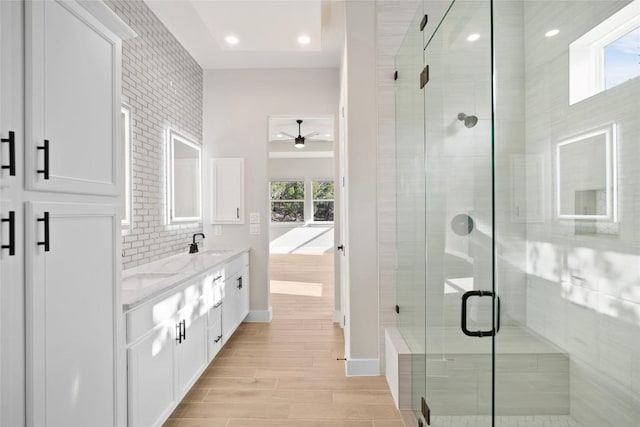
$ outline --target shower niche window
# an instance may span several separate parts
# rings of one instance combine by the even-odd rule
[[[586,221],[595,221],[616,222],[616,194],[615,125],[612,125],[559,142],[556,151],[556,178],[557,216],[561,219],[570,219]]]

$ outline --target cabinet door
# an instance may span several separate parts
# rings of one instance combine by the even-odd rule
[[[20,203],[3,200],[0,204],[0,216],[4,220],[0,225],[0,241],[3,248],[0,252],[0,379],[0,426],[17,426],[25,424],[24,413],[24,397],[25,389],[24,378],[25,372],[24,333],[24,269],[23,222],[23,214]]]
[[[3,141],[0,145],[0,163],[3,167],[0,171],[0,187],[4,189],[12,189],[22,191],[22,150],[24,134],[23,113],[24,109],[23,68],[23,48],[22,41],[23,25],[22,3],[14,1],[1,1],[0,6],[0,137]]]
[[[235,275],[226,279],[224,283],[225,290],[224,291],[224,297],[222,307],[222,322],[223,340],[225,343],[228,341],[238,325],[238,300],[239,294],[237,286],[239,275]]]
[[[250,284],[249,277],[249,271],[248,266],[244,266],[243,272],[241,276],[242,282],[242,286],[239,291],[238,306],[238,323],[242,323],[249,313],[249,304],[250,306],[249,295]]]
[[[27,329],[27,424],[33,426],[114,426],[123,424],[125,383],[122,311],[120,300],[120,259],[119,254],[120,226],[115,205],[28,202],[26,206],[25,224]]]
[[[176,343],[176,361],[177,385],[176,392],[178,393],[177,398],[181,399],[195,382],[206,366],[207,349],[206,340],[206,315],[200,315],[194,311],[193,313],[185,314],[181,317],[185,322],[186,329],[184,338],[181,343]]]
[[[212,224],[244,224],[244,158],[218,158],[211,161],[212,194],[211,219]]]
[[[120,101],[120,74],[121,40],[75,1],[25,1],[26,124],[25,163],[27,188],[32,190],[108,195],[117,195],[119,190],[118,162],[120,146],[117,142]]]
[[[128,352],[128,366],[129,426],[153,426],[160,425],[168,416],[175,402],[174,395],[173,354],[175,341],[172,327],[174,322],[169,322],[155,329],[139,342],[131,346]]]

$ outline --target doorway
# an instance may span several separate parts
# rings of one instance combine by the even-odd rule
[[[335,255],[334,218],[335,197],[334,186],[334,116],[270,116],[269,121],[269,184],[270,224],[269,228],[270,244],[270,288],[274,317],[318,316],[323,315],[329,319],[333,317],[334,294],[334,259]],[[299,310],[306,305],[308,310]]]

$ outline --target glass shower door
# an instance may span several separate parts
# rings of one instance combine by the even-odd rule
[[[428,67],[428,81],[423,89],[425,121],[425,167],[426,311],[424,407],[420,411],[425,423],[438,426],[461,425],[471,427],[492,425],[493,395],[493,333],[498,317],[494,315],[493,270],[493,137],[491,40],[490,1],[454,1],[428,42],[424,51],[424,65]]]
[[[417,417],[420,410],[420,397],[424,395],[425,383],[425,247],[424,135],[424,114],[423,95],[418,84],[418,76],[422,68],[422,35],[417,29],[423,15],[420,7],[411,24],[412,31],[408,31],[395,59],[397,73],[395,87],[396,109],[396,211],[397,276],[396,280],[397,326],[412,353],[411,370],[411,407]]]

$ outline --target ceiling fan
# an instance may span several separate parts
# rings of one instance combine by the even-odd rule
[[[299,135],[296,137],[292,135],[285,132],[280,132],[280,134],[288,137],[293,139],[295,142],[295,147],[298,148],[303,148],[305,143],[305,139],[315,136],[319,134],[319,132],[312,132],[304,136],[301,135],[301,125],[304,121],[300,119],[296,120],[299,130]]]

